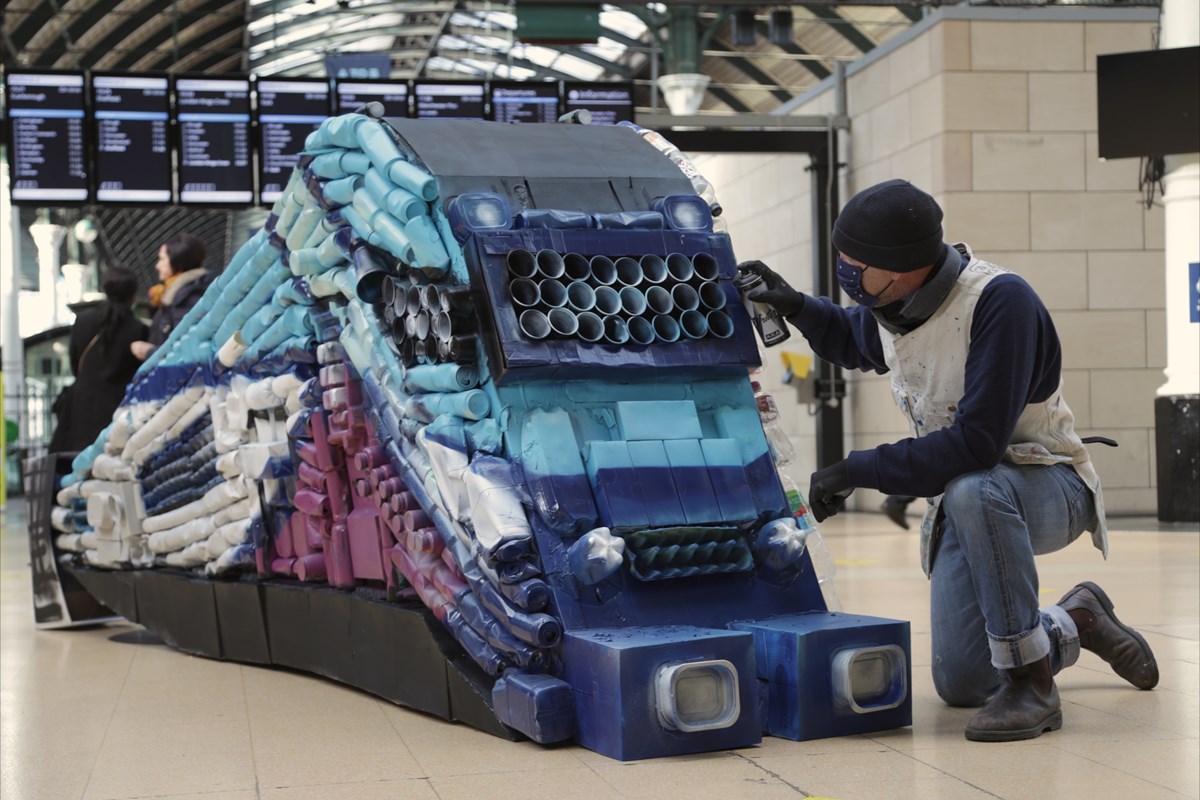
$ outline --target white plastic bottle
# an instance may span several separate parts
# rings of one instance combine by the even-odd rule
[[[751,386],[754,393],[760,417],[772,456],[776,465],[781,466],[791,462],[795,456],[795,450],[790,438],[778,420],[779,412],[774,398],[768,393],[764,391],[758,381],[752,379]]]

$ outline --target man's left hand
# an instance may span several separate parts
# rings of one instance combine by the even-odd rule
[[[854,490],[849,481],[847,461],[843,460],[831,466],[813,473],[811,477],[808,500],[818,523],[842,511],[846,499]]]

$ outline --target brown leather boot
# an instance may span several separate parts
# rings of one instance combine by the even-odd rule
[[[1113,604],[1104,591],[1093,582],[1082,582],[1067,593],[1057,604],[1069,614],[1079,630],[1080,643],[1083,648],[1095,653],[1112,666],[1115,673],[1136,687],[1142,689],[1151,689],[1158,683],[1159,677],[1157,662],[1147,642],[1137,631],[1121,623],[1113,612]]]
[[[965,730],[966,739],[973,741],[1002,742],[1036,738],[1044,732],[1057,730],[1063,726],[1060,700],[1050,667],[1049,655],[1036,662],[1011,669],[999,670],[1002,681],[1000,689],[979,712],[970,719]]]

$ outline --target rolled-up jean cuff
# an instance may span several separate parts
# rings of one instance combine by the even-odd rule
[[[1009,669],[1033,663],[1050,654],[1050,638],[1041,624],[1034,628],[1017,635],[1002,637],[998,637],[988,634],[989,645],[992,665],[998,669]]]
[[[1067,611],[1058,605],[1051,605],[1041,610],[1050,623],[1052,638],[1058,651],[1059,670],[1073,665],[1077,662],[1080,652],[1081,646],[1077,627]]]

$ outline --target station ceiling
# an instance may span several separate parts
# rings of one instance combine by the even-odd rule
[[[943,0],[823,0],[786,4],[727,4],[696,2],[598,4],[584,0],[557,0],[562,5],[599,8],[600,36],[595,42],[558,45],[526,43],[518,35],[518,10],[539,1],[434,0],[4,0],[0,39],[4,64],[24,67],[182,73],[250,73],[261,76],[324,76],[326,54],[388,53],[392,78],[453,78],[522,80],[633,81],[638,109],[666,110],[652,81],[666,69],[672,44],[665,18],[682,6],[695,13],[699,70],[712,78],[699,110],[717,113],[770,113],[832,73],[837,62],[851,62],[904,31]],[[169,234],[192,222],[217,237],[219,229],[230,229],[207,211],[175,209],[173,214],[116,209],[100,213],[101,245],[116,256],[157,237],[144,233],[158,219],[171,222]],[[1157,0],[972,0],[971,5],[1158,5]],[[738,33],[744,36],[752,23],[753,43],[738,44]],[[213,240],[214,254],[228,249]]]
[[[768,112],[830,74],[836,61],[851,61],[903,31],[924,14],[916,0],[862,0],[854,4],[817,0],[805,4],[750,6],[704,3],[591,4],[600,8],[601,35],[597,42],[569,45],[527,44],[517,36],[517,9],[512,3],[471,0],[169,0],[10,0],[5,3],[1,41],[7,64],[65,69],[218,73],[249,72],[259,75],[323,76],[325,54],[389,53],[393,78],[442,77],[536,80],[551,78],[586,81],[629,80],[637,82],[639,106],[654,103],[651,80],[662,40],[650,28],[673,7],[690,6],[696,11],[698,35],[707,34],[699,69],[713,78],[701,110]],[[748,8],[754,12],[755,42],[746,46],[734,43],[735,13]],[[791,26],[775,25],[778,44],[771,44],[772,11],[791,11]]]

